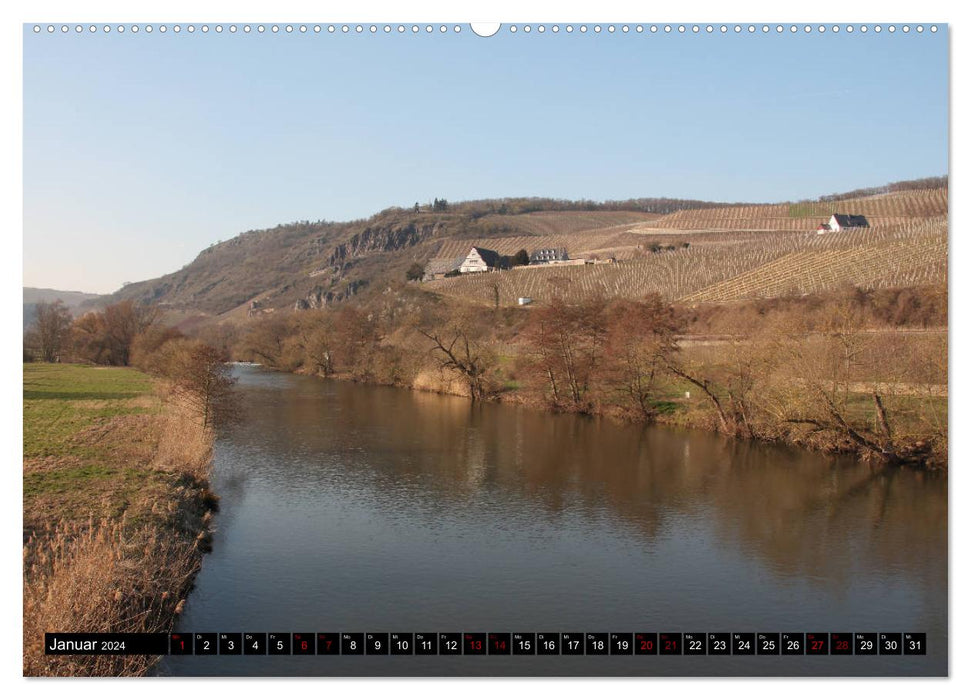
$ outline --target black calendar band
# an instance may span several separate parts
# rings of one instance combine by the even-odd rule
[[[184,655],[257,656],[268,655],[415,656],[429,655],[498,656],[546,655],[569,656],[644,656],[663,655],[686,656],[816,656],[927,655],[926,633],[822,632],[676,632],[609,633],[605,632],[461,632],[447,633],[329,632],[147,633],[143,634],[105,633],[57,633],[45,633],[45,653],[51,655]]]
[[[169,653],[169,634],[163,633],[63,633],[45,633],[44,651],[48,655],[165,655]]]

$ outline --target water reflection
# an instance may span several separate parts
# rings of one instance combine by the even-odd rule
[[[820,576],[828,584],[839,585],[860,565],[911,573],[917,580],[936,584],[946,578],[946,479],[908,471],[887,470],[790,448],[729,440],[697,431],[622,426],[607,420],[552,415],[521,407],[471,404],[463,399],[275,374],[269,387],[261,374],[247,391],[249,421],[228,437],[232,451],[264,456],[267,470],[255,472],[298,499],[302,494],[336,486],[364,490],[379,506],[394,510],[406,498],[408,507],[443,513],[472,502],[484,492],[498,492],[532,515],[553,519],[568,507],[592,513],[604,508],[646,538],[656,537],[677,514],[709,518],[724,547],[742,548],[764,559],[777,573]],[[219,490],[231,489],[241,474],[228,469]]]
[[[463,399],[242,369],[241,382],[248,418],[218,442],[214,485],[223,500],[213,554],[208,555],[182,622],[184,630],[422,628],[426,629],[616,627],[730,630],[824,628],[861,631],[889,627],[926,632],[938,656],[866,661],[832,659],[830,673],[946,673],[947,587],[947,483],[941,478],[904,471],[874,469],[851,461],[779,446],[733,441],[698,431],[638,427],[496,404],[474,405]],[[387,673],[418,673],[467,672],[462,661],[414,660]],[[192,666],[194,662],[171,659],[170,672],[240,673],[231,660]],[[726,660],[707,660],[706,673],[753,673]],[[341,663],[303,668],[302,673],[361,673]],[[821,672],[790,658],[777,667],[793,673]],[[289,672],[285,662],[268,660],[253,672]],[[538,659],[530,669],[541,674],[571,672],[549,669]],[[674,662],[664,661],[664,673],[686,672]],[[479,666],[494,673],[510,673],[506,666]]]

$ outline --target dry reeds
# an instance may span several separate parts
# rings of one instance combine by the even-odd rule
[[[24,676],[142,676],[156,661],[156,657],[104,655],[45,656],[43,650],[44,633],[49,632],[163,632],[168,630],[199,566],[200,552],[192,541],[161,536],[152,528],[131,528],[123,521],[60,525],[51,536],[39,540],[31,539],[24,547],[23,607]]]
[[[77,521],[67,514],[50,529],[29,538],[23,548],[24,647],[23,668],[24,676],[144,676],[159,658],[149,656],[92,655],[44,656],[44,634],[55,632],[125,633],[170,631],[199,568],[202,553],[211,550],[210,520],[219,500],[208,488],[213,433],[203,427],[189,408],[168,397],[156,415],[118,417],[109,423],[110,432],[82,434],[79,445],[100,444],[108,458],[152,474],[128,499],[125,514],[116,519]],[[142,442],[137,450],[122,448],[135,438],[128,433],[137,428]]]
[[[158,444],[151,466],[155,468],[186,473],[201,481],[208,479],[212,454],[213,434],[211,429],[204,428],[190,407],[178,399],[176,395],[170,392],[166,396],[164,412],[157,418],[160,429]]]

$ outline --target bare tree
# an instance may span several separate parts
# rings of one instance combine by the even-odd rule
[[[892,332],[876,334],[866,329],[858,309],[842,301],[836,305],[815,333],[804,333],[798,327],[779,340],[788,376],[778,383],[772,403],[776,416],[784,423],[805,428],[807,438],[835,447],[850,447],[865,457],[881,462],[895,464],[923,461],[932,447],[903,429],[904,422],[897,424],[904,411],[913,412],[919,400],[909,396],[897,397],[900,392],[913,393],[912,388],[903,382],[905,365],[901,365],[899,335]]]
[[[495,357],[486,340],[488,328],[479,309],[470,309],[457,312],[450,317],[416,329],[419,333],[433,343],[432,351],[437,360],[440,369],[457,372],[463,379],[468,389],[469,395],[473,401],[487,398],[491,391],[488,380],[488,373],[495,367]]]
[[[233,388],[236,381],[232,376],[221,352],[205,344],[195,344],[186,354],[180,363],[175,381],[175,392],[192,410],[202,421],[203,428],[217,427],[233,420],[238,416],[238,402]]]
[[[137,304],[129,299],[110,306],[99,312],[90,312],[76,320],[72,327],[72,338],[75,351],[79,357],[98,364],[103,364],[127,366],[131,363],[131,353],[136,338],[153,326],[159,317],[160,313],[157,307]]]
[[[501,288],[500,283],[498,277],[497,277],[490,282],[489,286],[493,294],[494,308],[499,310],[500,302],[500,294]]]
[[[588,391],[602,360],[607,337],[607,326],[604,300],[594,299],[576,303],[568,303],[556,296],[549,306],[533,311],[525,335],[533,362],[549,382],[554,404],[566,400],[572,408],[583,411],[588,410]]]
[[[53,302],[42,302],[36,305],[36,314],[32,329],[39,345],[43,362],[58,362],[62,352],[67,343],[72,319],[68,310],[60,299]]]
[[[273,368],[281,368],[283,364],[283,358],[286,343],[292,332],[291,322],[288,317],[274,314],[268,317],[261,318],[248,329],[242,340],[243,351],[248,355],[266,366]]]
[[[115,304],[107,306],[104,311],[105,329],[105,339],[110,359],[110,364],[126,366],[130,364],[130,358],[132,346],[137,335],[144,332],[155,323],[159,316],[157,307],[142,305],[129,300],[125,300]]]
[[[335,351],[338,344],[333,321],[333,313],[326,310],[320,310],[309,314],[298,323],[297,336],[297,343],[304,355],[304,362],[309,364],[314,373],[326,377],[334,373],[335,369]]]
[[[663,303],[659,295],[654,295],[642,302],[621,300],[613,303],[608,310],[608,334],[605,355],[605,385],[616,393],[623,408],[632,409],[645,421],[653,420],[657,414],[656,403],[660,381],[667,366],[677,351],[675,334],[679,327],[671,308]]]

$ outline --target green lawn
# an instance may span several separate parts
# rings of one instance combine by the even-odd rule
[[[146,468],[154,448],[156,436],[149,414],[158,413],[160,406],[151,378],[135,369],[62,364],[24,363],[23,368],[23,443],[24,447],[23,488],[25,529],[43,528],[56,521],[120,515],[138,494],[156,485],[158,474]]]
[[[24,363],[23,368],[23,402],[24,458],[58,456],[67,453],[76,454],[76,445],[71,444],[70,438],[83,429],[92,426],[101,420],[124,414],[146,413],[157,409],[159,403],[153,394],[151,378],[135,369],[116,367],[98,367],[64,364]]]

